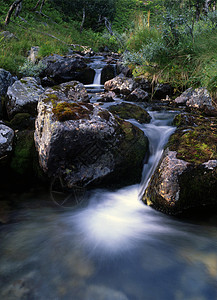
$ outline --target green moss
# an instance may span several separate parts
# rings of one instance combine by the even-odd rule
[[[43,99],[43,101],[45,104],[51,102],[52,102],[53,105],[56,105],[56,102],[60,101],[59,100],[58,96],[55,94],[49,94],[45,96],[47,97]]]
[[[89,116],[90,112],[87,104],[81,105],[74,103],[60,102],[62,103],[58,103],[52,110],[58,121],[62,122],[68,120],[89,119]]]
[[[109,121],[110,117],[110,115],[108,111],[104,110],[102,111],[100,111],[98,115],[103,119],[106,119],[104,120]]]
[[[179,130],[174,133],[171,137],[169,143],[169,148],[173,151],[177,151],[177,158],[182,159],[191,163],[200,164],[212,159],[213,160],[217,159],[217,123],[208,122],[204,124],[196,127],[192,127],[184,130]]]
[[[34,137],[33,139],[34,133],[35,132],[26,130],[24,131],[18,132],[18,133],[16,137],[15,147],[12,158],[11,164],[11,168],[17,173],[22,175],[31,171],[32,170],[32,166],[34,149]]]
[[[20,79],[20,82],[24,84],[28,83],[28,81],[23,79]]]
[[[108,108],[111,113],[117,114],[120,118],[127,119],[133,118],[134,119],[141,123],[147,123],[149,122],[151,118],[147,112],[139,106],[127,103],[123,103],[119,105],[114,105]]]

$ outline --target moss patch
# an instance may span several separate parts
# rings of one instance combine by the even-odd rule
[[[68,120],[88,119],[89,119],[90,111],[90,105],[85,104],[81,105],[74,103],[60,102],[62,103],[58,103],[52,110],[58,121],[62,122]]]
[[[182,159],[188,162],[199,164],[203,163],[209,160],[217,160],[217,123],[215,118],[207,118],[200,116],[191,116],[187,119],[186,115],[178,115],[175,120],[176,124],[180,126],[178,129],[171,137],[168,144],[171,151],[177,151],[177,158]]]

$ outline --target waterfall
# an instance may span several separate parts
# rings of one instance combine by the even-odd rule
[[[95,75],[93,83],[94,86],[101,86],[101,78],[102,68],[98,69],[93,70],[95,71]]]

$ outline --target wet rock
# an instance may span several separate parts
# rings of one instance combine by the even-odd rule
[[[179,126],[175,133],[170,138],[168,144],[163,156],[150,181],[143,199],[147,204],[157,209],[169,214],[177,214],[182,212],[187,209],[191,209],[206,206],[217,205],[216,195],[217,191],[217,154],[216,150],[217,138],[217,123],[215,118],[206,118],[202,116],[195,116],[188,119],[185,114],[181,114],[175,119]]]
[[[100,97],[97,101],[98,102],[114,102],[115,94],[115,93],[110,91],[108,92],[102,93],[101,92]]]
[[[126,99],[127,101],[136,102],[143,102],[148,101],[150,100],[149,95],[147,92],[139,88],[136,88],[135,90],[128,95]]]
[[[57,84],[69,81],[76,80],[81,82],[84,84],[91,84],[93,81],[95,73],[95,71],[89,67],[88,67],[83,58],[80,57],[78,58],[74,56],[68,56],[64,57],[59,55],[52,55],[54,56],[49,56],[43,59],[42,61],[46,66],[45,70],[43,72],[43,76],[41,77],[46,77]]]
[[[109,107],[109,111],[114,114],[118,115],[120,118],[125,119],[134,119],[138,121],[140,123],[149,123],[151,119],[150,115],[143,109],[140,107],[139,106],[127,103],[120,103],[122,104],[114,105]]]
[[[171,96],[172,94],[172,90],[173,90],[171,86],[169,85],[171,84],[157,84],[155,88],[154,87],[154,91],[153,98],[155,99],[159,99],[159,100],[167,98],[167,96]]]
[[[8,88],[7,95],[8,99],[6,102],[6,107],[9,118],[13,118],[14,115],[18,113],[28,113],[34,116],[36,115],[37,111],[38,110],[36,110],[39,97],[44,91],[43,87],[39,85],[36,79],[32,77],[26,77],[14,82],[14,84]]]
[[[3,124],[0,124],[0,158],[1,158],[8,154],[8,152],[11,152],[12,150],[13,141],[14,135],[14,131],[9,127]]]
[[[36,122],[35,141],[39,156],[40,164],[45,173],[50,177],[61,176],[67,187],[71,188],[75,185],[85,186],[99,182],[103,182],[116,183],[117,179],[129,182],[136,182],[140,178],[142,167],[142,162],[148,146],[147,139],[141,130],[129,123],[115,117],[106,110],[101,109],[98,105],[87,103],[81,103],[66,99],[60,97],[60,93],[54,97],[51,92],[49,96],[48,89],[45,94],[41,96],[38,106],[38,116]]]
[[[115,65],[109,64],[107,64],[107,65],[103,67],[101,75],[101,84],[103,84],[107,81],[115,77],[116,73]]]
[[[104,86],[105,90],[109,91],[109,90],[114,92],[117,94],[129,95],[135,88],[135,82],[132,78],[128,78],[123,75],[119,75],[112,79],[106,82],[105,82]]]
[[[119,291],[108,288],[105,286],[90,285],[87,289],[86,294],[84,299],[87,300],[112,300],[128,300],[127,296],[123,293]]]

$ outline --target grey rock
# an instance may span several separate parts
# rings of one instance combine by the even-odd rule
[[[194,90],[192,89],[194,88],[190,88],[185,91],[178,97],[174,100],[175,103],[179,105],[185,105],[188,100],[190,99],[192,95]]]
[[[210,95],[206,88],[200,87],[202,88],[198,88],[194,90],[193,90],[192,94],[188,100],[187,99],[186,106],[199,109],[203,109],[205,105],[207,107],[212,107],[212,100]]]
[[[8,152],[12,151],[13,140],[14,136],[14,131],[9,127],[3,124],[0,124],[0,157],[2,157],[8,153]]]
[[[55,95],[50,91],[50,97],[47,90],[40,98],[38,105],[38,116],[36,120],[35,141],[36,147],[38,151],[40,164],[45,173],[50,177],[61,176],[67,187],[71,189],[74,185],[85,186],[91,184],[95,184],[99,181],[106,181],[115,183],[119,177],[130,182],[134,182],[139,180],[142,168],[144,156],[147,150],[148,144],[147,139],[140,129],[127,122],[120,119],[119,120],[106,110],[100,108],[99,105],[79,102],[75,102],[75,99],[68,99],[63,95],[60,97],[61,92]]]
[[[6,107],[9,118],[12,118],[15,114],[20,113],[28,113],[32,115],[36,115],[37,111],[36,109],[39,98],[39,97],[44,91],[43,87],[39,85],[38,84],[36,79],[32,77],[26,77],[14,82],[14,84],[8,88],[7,94],[8,100],[6,103]]]
[[[117,94],[129,95],[135,88],[136,85],[134,80],[132,78],[128,78],[123,75],[119,75],[112,79],[106,82],[105,82],[104,86],[105,90],[112,91],[116,93]]]
[[[1,32],[0,33],[0,37],[3,37],[4,40],[9,40],[14,38],[17,39],[17,37],[12,33],[8,31],[3,31]]]
[[[3,69],[0,69],[0,96],[2,96],[6,95],[8,87],[13,84],[14,81],[12,76],[11,73]]]
[[[107,81],[115,77],[116,73],[116,66],[113,64],[107,64],[107,65],[103,67],[101,75],[101,84],[103,84]]]
[[[136,88],[135,90],[128,95],[126,99],[129,101],[136,102],[143,102],[148,101],[150,100],[149,95],[148,93],[140,88]]]

